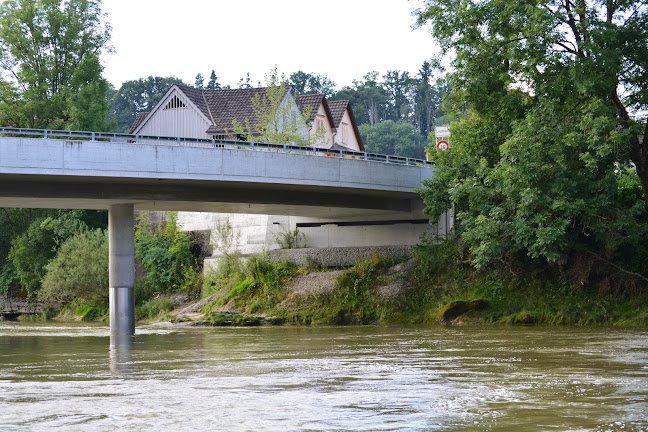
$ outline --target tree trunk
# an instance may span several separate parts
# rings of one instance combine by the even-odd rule
[[[635,165],[637,174],[641,184],[646,203],[648,206],[648,119],[644,128],[643,136],[641,140],[637,137],[633,145],[631,153],[632,159]]]
[[[648,119],[644,131],[643,136],[641,140],[635,131],[632,135],[633,137],[631,145],[630,156],[635,166],[638,178],[642,187],[645,202],[648,206]],[[608,95],[619,116],[621,126],[625,129],[632,129],[630,117],[626,109],[615,90]]]

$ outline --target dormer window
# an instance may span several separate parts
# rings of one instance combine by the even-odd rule
[[[164,108],[164,110],[175,109],[180,109],[187,108],[185,104],[176,96],[174,96],[167,104]]]
[[[325,128],[324,117],[318,115],[315,122],[315,126],[316,132],[325,131]]]
[[[342,144],[347,144],[348,142],[348,124],[343,122],[342,125]]]

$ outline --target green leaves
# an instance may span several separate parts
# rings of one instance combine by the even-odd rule
[[[645,251],[636,242],[638,234],[646,243],[646,202],[638,203],[636,197],[640,188],[629,179],[634,178],[648,190],[648,155],[641,138],[642,128],[630,118],[627,107],[641,105],[648,86],[645,76],[648,42],[648,24],[648,6],[642,1],[605,2],[556,0],[549,2],[530,0],[515,2],[500,0],[476,1],[429,0],[418,16],[419,23],[430,23],[437,39],[446,52],[455,51],[453,82],[455,111],[463,112],[468,118],[452,125],[451,152],[433,155],[438,171],[422,192],[432,219],[451,205],[455,206],[459,231],[471,250],[474,264],[482,268],[497,260],[512,262],[525,255],[536,261],[565,261],[573,251],[586,249],[639,271],[647,271],[645,252],[642,259],[627,259],[632,247]]]
[[[91,128],[95,130],[104,129],[108,106],[106,100],[108,85],[101,75],[102,68],[98,60],[101,53],[111,49],[106,45],[110,37],[110,27],[105,21],[99,0],[7,0],[0,5],[0,67],[10,79],[2,85],[7,91],[0,92],[0,110],[15,109],[21,114],[12,114],[12,122],[18,126],[45,128]],[[3,113],[0,118],[9,114]]]

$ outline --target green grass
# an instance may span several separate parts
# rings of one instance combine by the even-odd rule
[[[136,306],[135,311],[135,319],[138,321],[146,320],[147,321],[167,321],[172,318],[169,313],[175,308],[175,304],[168,298],[161,297],[149,300],[145,302],[140,306]]]

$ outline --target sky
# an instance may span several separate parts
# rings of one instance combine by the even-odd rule
[[[428,29],[412,29],[415,20],[411,12],[421,5],[421,0],[328,0],[322,1],[280,0],[103,0],[103,8],[112,27],[113,53],[103,56],[104,75],[117,89],[125,81],[154,76],[175,76],[190,84],[194,83],[196,74],[201,73],[207,80],[213,68],[221,85],[229,84],[235,87],[239,80],[249,72],[254,86],[265,81],[265,76],[274,66],[287,75],[298,70],[326,75],[336,83],[338,89],[374,70],[382,75],[389,70],[409,71],[414,76],[423,62],[433,57],[437,51]]]

